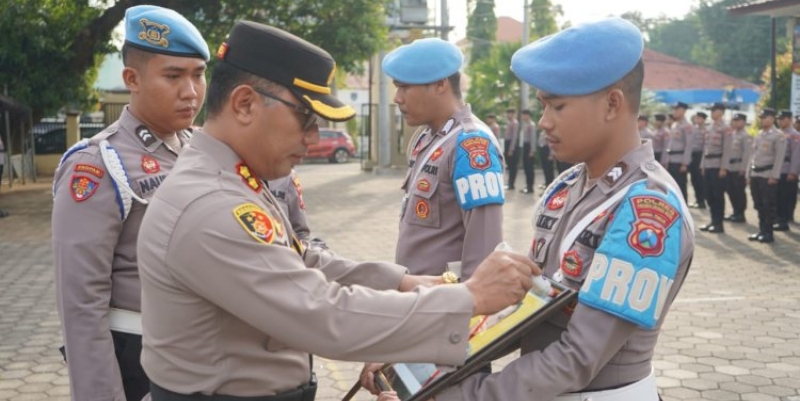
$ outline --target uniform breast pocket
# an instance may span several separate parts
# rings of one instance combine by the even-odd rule
[[[439,184],[438,180],[427,178],[420,178],[414,184],[413,193],[409,199],[409,205],[404,217],[406,222],[413,225],[431,228],[441,228],[440,197],[438,189]]]

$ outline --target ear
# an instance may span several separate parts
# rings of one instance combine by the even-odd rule
[[[132,93],[138,93],[140,89],[139,87],[141,78],[139,71],[134,68],[130,67],[125,67],[122,72],[122,76],[124,84],[129,90]]]
[[[260,104],[259,96],[253,89],[246,85],[241,85],[233,89],[229,97],[228,106],[232,112],[234,117],[242,124],[245,125],[252,123],[256,109]]]
[[[625,96],[621,89],[615,88],[607,92],[605,97],[606,105],[606,110],[605,117],[606,121],[610,121],[615,119],[625,112],[622,108],[626,107],[626,101]]]

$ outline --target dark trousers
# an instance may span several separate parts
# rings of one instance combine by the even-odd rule
[[[518,164],[520,156],[520,149],[517,147],[515,147],[506,152],[508,171],[509,178],[508,183],[509,188],[514,188],[516,178],[518,170]]]
[[[654,158],[657,163],[660,163],[661,161],[662,156],[662,152],[658,151],[654,151]]]
[[[553,182],[554,178],[554,167],[553,162],[550,158],[550,149],[547,145],[543,147],[537,147],[537,150],[543,172],[545,180],[545,186],[549,186]]]
[[[768,178],[760,177],[752,177],[750,180],[751,193],[755,209],[758,211],[759,225],[759,233],[771,235],[773,234],[774,217],[776,210],[777,185],[768,185]]]
[[[142,349],[142,337],[138,335],[111,331],[112,335],[115,351],[119,366],[124,389],[127,400],[141,400],[150,390],[150,383],[141,365],[140,361]]]
[[[746,183],[746,179],[744,175],[737,171],[735,172],[729,172],[727,181],[726,190],[728,194],[733,211],[731,212],[735,215],[741,215],[743,216],[747,206],[747,200],[745,191]]]
[[[710,210],[712,225],[722,228],[723,222],[725,203],[724,197],[727,181],[727,177],[723,178],[719,177],[720,168],[706,168],[704,171],[704,184],[706,193],[705,198],[707,199]]]
[[[572,163],[557,161],[556,164],[557,168],[559,173],[562,173],[573,166],[573,164]]]
[[[668,163],[667,169],[669,173],[677,183],[682,193],[685,202],[688,202],[687,195],[687,172],[680,172],[681,163]]]
[[[526,189],[532,192],[534,183],[534,158],[532,154],[531,147],[530,143],[524,143],[522,150],[522,158],[525,175]]]
[[[783,225],[787,224],[791,221],[793,221],[794,207],[797,203],[798,189],[798,181],[787,181],[787,174],[782,174],[778,183],[777,190],[776,219],[776,223]]]
[[[688,167],[689,173],[691,176],[691,183],[693,187],[697,203],[701,205],[705,205],[705,198],[704,181],[700,166],[702,158],[702,152],[692,152],[691,161],[690,165]]]

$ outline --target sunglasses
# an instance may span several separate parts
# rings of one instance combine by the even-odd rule
[[[252,89],[263,96],[277,101],[285,105],[290,108],[294,111],[307,117],[306,118],[303,124],[302,129],[303,131],[307,131],[314,126],[318,124],[319,118],[313,111],[307,108],[293,103],[280,98],[274,95],[254,87]]]

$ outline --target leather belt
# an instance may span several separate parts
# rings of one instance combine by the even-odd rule
[[[652,370],[650,375],[641,380],[620,388],[609,390],[564,394],[555,398],[554,401],[650,401],[659,401],[659,396],[657,391],[654,372]]]
[[[684,150],[667,150],[667,152],[669,155],[676,154],[680,154],[684,153]]]
[[[189,394],[182,394],[170,391],[159,386],[151,381],[150,384],[150,393],[152,401],[313,401],[315,398],[317,387],[316,377],[310,382],[297,389],[281,394],[269,396],[242,396],[220,395],[206,395],[201,393]]]
[[[116,308],[110,308],[109,313],[109,321],[110,329],[114,331],[138,335],[142,335],[142,322],[140,313]]]
[[[730,158],[729,163],[738,163],[742,161],[742,158],[733,158],[735,159],[731,159]]]
[[[707,159],[712,159],[721,158],[722,154],[720,153],[716,154],[706,154],[703,156]]]
[[[774,165],[760,166],[754,166],[754,165],[750,167],[751,171],[756,172],[762,172],[770,170],[774,167]]]

